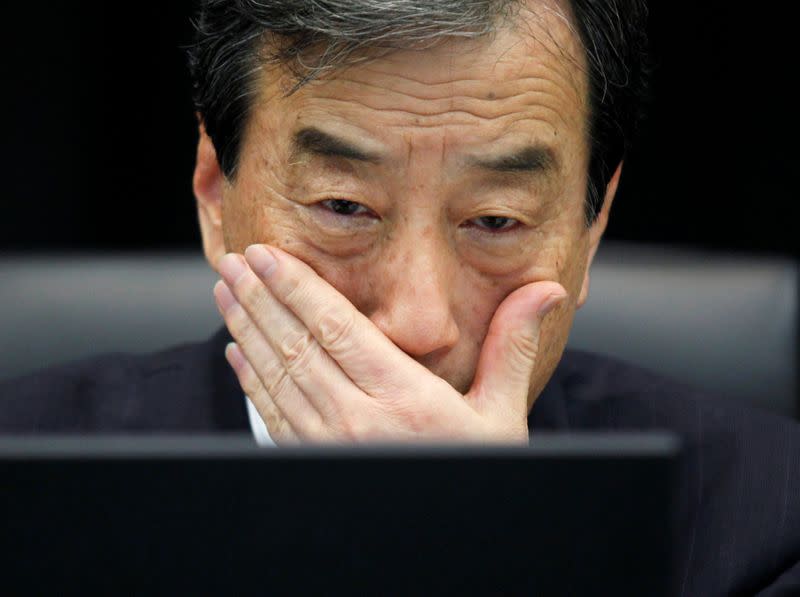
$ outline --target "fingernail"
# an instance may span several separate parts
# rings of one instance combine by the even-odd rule
[[[231,342],[226,345],[224,352],[226,359],[233,368],[238,371],[241,365],[240,354],[238,347],[235,342]]]
[[[543,318],[557,306],[566,298],[565,294],[558,293],[554,293],[549,296],[540,306],[538,310],[539,319]]]
[[[269,276],[274,270],[276,266],[276,260],[274,256],[271,252],[261,245],[256,244],[247,247],[244,254],[247,261],[255,272],[264,277]]]
[[[213,291],[216,301],[221,311],[225,313],[233,306],[237,304],[237,300],[227,285],[223,280],[219,280],[216,284]]]
[[[219,260],[218,265],[220,273],[225,280],[230,286],[234,286],[239,277],[246,271],[247,267],[239,254],[233,253],[228,253]]]

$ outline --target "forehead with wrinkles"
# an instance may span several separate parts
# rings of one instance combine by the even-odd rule
[[[510,22],[490,36],[474,39],[450,38],[430,48],[419,50],[397,50],[371,58],[365,50],[366,61],[333,69],[288,96],[286,92],[296,81],[287,68],[266,65],[260,72],[258,91],[244,137],[243,158],[250,152],[262,153],[267,139],[284,145],[284,158],[290,154],[289,142],[302,127],[314,126],[343,139],[357,141],[359,148],[385,156],[387,163],[407,167],[416,154],[426,164],[436,155],[439,168],[477,154],[503,153],[534,142],[552,148],[557,165],[585,165],[588,142],[586,134],[588,89],[583,51],[566,9],[552,2],[527,2]]]

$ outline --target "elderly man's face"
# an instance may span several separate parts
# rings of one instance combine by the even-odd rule
[[[231,183],[221,177],[210,140],[201,134],[195,183],[206,254],[213,267],[225,252],[240,252],[253,243],[273,244],[302,259],[369,317],[396,345],[462,392],[468,391],[489,323],[500,302],[520,285],[539,280],[557,280],[569,293],[568,300],[548,316],[541,330],[538,362],[532,378],[529,408],[549,378],[563,351],[576,307],[586,299],[588,267],[604,227],[619,172],[611,183],[603,213],[591,229],[583,223],[588,161],[587,118],[587,83],[576,38],[556,12],[543,6],[534,12],[524,11],[514,30],[504,29],[492,38],[450,41],[433,49],[399,52],[336,71],[284,98],[293,81],[281,68],[265,69],[244,138],[236,180]]]

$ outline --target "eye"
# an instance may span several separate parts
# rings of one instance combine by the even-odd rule
[[[469,221],[470,225],[488,232],[502,232],[516,228],[520,223],[517,219],[501,216],[483,216]]]
[[[330,199],[319,202],[324,208],[341,216],[370,216],[375,215],[373,211],[361,204],[353,201],[338,199]]]

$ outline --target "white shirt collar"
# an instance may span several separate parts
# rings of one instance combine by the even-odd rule
[[[277,447],[275,443],[272,439],[264,422],[249,397],[245,395],[245,398],[250,426],[255,439],[259,446],[266,447]]]

